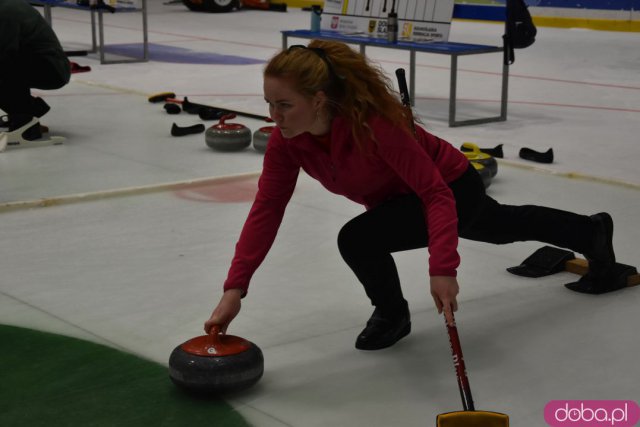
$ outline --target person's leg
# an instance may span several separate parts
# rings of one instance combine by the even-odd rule
[[[516,206],[501,204],[485,194],[478,200],[478,191],[463,178],[452,184],[458,205],[458,209],[469,212],[468,216],[471,220],[461,221],[459,227],[460,237],[468,239],[497,244],[503,244],[521,241],[537,241],[564,248],[583,254],[589,260],[591,275],[596,281],[604,282],[600,279],[607,274],[615,263],[615,255],[612,244],[613,222],[608,213],[601,213],[589,216],[548,207],[533,205]],[[475,200],[477,206],[474,210],[468,200]]]
[[[428,236],[421,201],[414,193],[387,202],[362,214],[345,224],[338,236],[338,245],[342,256],[364,286],[365,290],[373,305],[388,313],[392,313],[406,303],[403,296],[396,266],[391,253],[428,246]]]
[[[407,303],[403,296],[396,266],[391,253],[396,252],[427,247],[429,239],[422,202],[416,194],[410,194],[391,200],[376,207],[353,219],[344,226],[338,237],[338,245],[343,258],[363,285],[367,295],[376,308],[366,328],[359,337],[356,346],[361,348],[370,344],[374,348],[381,343],[392,344],[403,336],[400,332],[403,324],[409,324],[409,313]],[[481,203],[485,196],[484,186],[480,177],[471,165],[469,170],[450,185],[456,198],[456,204],[459,230],[467,228],[479,214]],[[390,323],[381,325],[376,319],[389,319]],[[425,280],[427,276],[427,269],[425,264]]]
[[[8,116],[21,115],[26,115],[30,114],[31,99],[30,88],[24,78],[20,74],[18,69],[6,69],[0,71],[0,107]]]
[[[15,57],[8,63],[12,65],[5,67],[0,72],[0,107],[7,115],[6,123],[9,131],[18,130],[28,124],[34,117],[39,118],[46,114],[50,108],[48,104],[40,98],[31,96],[31,88],[48,89],[57,89],[69,82],[68,63],[67,58],[60,58],[56,56],[37,56],[30,53],[26,53]],[[21,135],[28,140],[39,139],[42,135],[40,123],[23,130]]]
[[[406,313],[408,325],[408,310],[406,301],[403,296],[395,263],[391,254],[400,251],[428,247],[428,233],[421,201],[414,193],[392,200],[372,209],[348,222],[339,233],[338,244],[342,257],[358,277],[376,310],[370,322],[376,318],[388,319],[393,324],[379,327],[373,322],[374,328],[366,328],[361,335],[369,333],[369,338],[357,341],[371,341],[371,349],[383,348],[380,344],[391,345],[404,336],[399,331],[403,321],[397,320]],[[450,185],[456,201],[459,236],[463,238],[497,244],[503,244],[521,241],[538,241],[584,253],[601,276],[616,262],[612,244],[612,223],[608,214],[598,214],[590,217],[552,208],[531,205],[519,206],[503,205],[486,195],[482,179],[471,165],[464,174]]]
[[[541,206],[531,205],[514,206],[501,204],[487,196],[482,213],[470,228],[463,233],[460,237],[497,244],[503,244],[521,241],[538,241],[584,253],[589,246],[593,232],[593,225],[589,216]]]
[[[345,224],[338,236],[338,244],[341,255],[363,285],[366,293],[375,309],[364,330],[360,333],[356,342],[357,349],[372,350],[389,347],[410,332],[410,316],[407,301],[404,299],[396,266],[391,253],[399,251],[413,249],[427,246],[428,238],[421,201],[414,193],[389,201],[362,214]]]
[[[18,131],[26,140],[34,140],[40,138],[42,135],[39,124],[31,126],[25,126],[32,121],[33,117],[40,117],[45,111],[39,115],[34,114],[33,110],[34,99],[30,93],[30,89],[22,77],[6,75],[0,78],[0,108],[7,114],[3,121],[9,132]]]
[[[465,182],[460,186],[460,180],[452,185],[458,206],[458,210],[469,212],[468,217],[471,220],[461,221],[459,228],[461,238],[497,244],[504,244],[522,241],[537,241],[572,250],[580,253],[587,254],[593,249],[593,243],[596,227],[593,217],[548,207],[533,205],[524,205],[518,206],[502,204],[484,193],[479,199],[477,190]],[[473,200],[477,207],[470,206],[469,200]]]
[[[32,97],[30,91],[33,88],[47,90],[59,89],[67,84],[70,78],[70,68],[67,57],[55,54],[47,55],[37,55],[30,52],[24,52],[6,61],[0,71],[0,109],[11,115],[16,114],[31,115],[31,117],[41,117],[49,111],[49,106],[40,98]]]

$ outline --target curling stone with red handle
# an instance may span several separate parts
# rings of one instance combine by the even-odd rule
[[[276,126],[264,126],[255,131],[253,135],[253,146],[255,150],[264,153],[266,149],[268,141],[275,127]]]
[[[208,128],[205,133],[205,140],[208,147],[220,151],[240,151],[251,145],[252,134],[250,130],[244,125],[237,123],[226,123],[226,120],[235,118],[236,114],[227,114],[220,118],[219,123]]]
[[[179,387],[189,392],[209,394],[215,394],[242,390],[251,387],[263,376],[264,366],[263,354],[259,347],[250,341],[231,335],[220,335],[218,326],[213,328],[212,334],[195,337],[176,347],[170,355],[169,364],[169,373],[171,381]]]

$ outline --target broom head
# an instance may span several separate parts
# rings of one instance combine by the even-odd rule
[[[440,414],[437,417],[437,427],[509,427],[509,417],[505,414],[495,412],[481,411],[455,411],[457,412],[452,412]]]

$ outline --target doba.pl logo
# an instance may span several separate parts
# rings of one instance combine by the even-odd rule
[[[627,400],[555,400],[550,402],[545,406],[544,417],[547,424],[552,427],[631,427],[636,426],[640,418],[640,407],[635,401]]]

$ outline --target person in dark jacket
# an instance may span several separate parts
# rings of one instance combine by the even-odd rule
[[[267,65],[264,72],[264,95],[276,127],[268,141],[257,194],[239,238],[220,301],[205,324],[207,334],[214,329],[224,332],[240,310],[242,298],[247,295],[250,279],[265,257],[274,241],[286,207],[293,193],[300,170],[319,181],[326,189],[364,206],[365,212],[346,223],[338,234],[338,251],[360,281],[375,310],[354,343],[357,349],[375,350],[391,346],[410,332],[410,311],[402,292],[392,252],[429,248],[428,272],[430,291],[438,311],[452,324],[459,288],[456,273],[460,260],[457,250],[458,237],[497,244],[525,241],[540,241],[586,254],[594,280],[575,291],[594,293],[609,292],[613,284],[603,279],[616,261],[612,244],[613,222],[607,212],[589,216],[536,205],[514,206],[500,204],[486,193],[481,177],[463,154],[449,143],[414,123],[381,69],[370,64],[364,56],[342,43],[314,40],[307,46],[297,45],[279,53]]]
[[[38,11],[25,0],[1,0],[0,5],[0,109],[4,111],[0,125],[11,131],[18,131],[21,137],[27,140],[35,140],[42,136],[40,124],[37,120],[49,111],[50,107],[43,99],[31,95],[31,88],[46,90],[60,89],[70,81],[70,64],[55,33]]]

